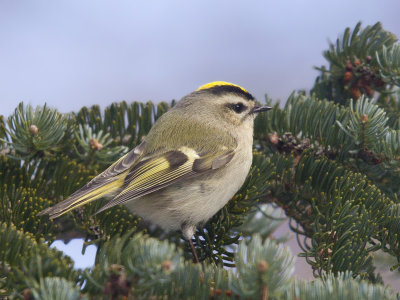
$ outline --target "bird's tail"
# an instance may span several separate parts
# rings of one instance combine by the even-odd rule
[[[77,191],[68,198],[61,202],[51,207],[45,209],[38,214],[39,216],[47,214],[49,215],[50,219],[56,218],[74,209],[93,201],[105,196],[114,194],[120,190],[123,185],[124,181],[124,176],[119,176],[110,181],[102,182],[89,184]]]

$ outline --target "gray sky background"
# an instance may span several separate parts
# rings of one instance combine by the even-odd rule
[[[155,101],[178,99],[205,83],[216,80],[222,80],[240,84],[261,100],[266,92],[272,98],[285,100],[293,89],[310,89],[318,73],[311,67],[326,64],[321,51],[328,49],[328,40],[335,41],[347,26],[353,28],[358,21],[363,21],[363,25],[371,25],[378,21],[383,23],[384,28],[400,36],[400,0],[340,0],[332,1],[310,0],[253,1],[221,0],[217,1],[159,0],[140,1],[70,0],[61,1],[27,0],[0,0],[0,114],[10,115],[20,100],[33,105],[42,105],[46,102],[62,112],[77,111],[84,105],[99,104],[104,107],[115,101]],[[83,267],[93,263],[93,247],[87,257],[79,259],[80,245],[74,244],[64,249],[78,261],[78,266]]]
[[[242,85],[261,100],[267,92],[271,97],[285,100],[292,90],[312,87],[317,72],[311,67],[325,63],[321,53],[328,47],[328,39],[334,41],[347,25],[353,28],[359,19],[366,25],[381,21],[386,29],[400,36],[400,0],[371,1],[365,0],[307,1],[293,0],[267,1],[205,0],[201,1],[173,0],[134,1],[76,0],[61,1],[27,0],[0,0],[0,114],[9,115],[20,100],[37,106],[46,102],[63,112],[76,111],[83,105],[99,104],[103,107],[115,101],[128,100],[155,101],[178,99],[207,82],[217,80],[229,81]]]

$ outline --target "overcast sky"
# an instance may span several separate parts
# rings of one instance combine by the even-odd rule
[[[303,1],[297,0],[265,1],[205,0],[199,1],[175,0],[134,1],[76,0],[61,1],[25,0],[0,0],[0,114],[9,115],[20,100],[37,106],[46,102],[64,112],[76,111],[83,105],[99,104],[103,107],[115,101],[151,100],[156,101],[178,99],[207,82],[217,80],[229,81],[242,85],[261,100],[267,92],[271,97],[285,99],[293,89],[311,88],[317,73],[312,67],[326,63],[321,54],[328,46],[328,39],[334,41],[347,25],[353,28],[359,19],[366,25],[381,21],[386,29],[400,35],[400,0],[376,1],[361,0],[351,1]]]
[[[308,1],[292,0],[270,1],[205,0],[199,1],[180,0],[116,1],[94,0],[34,0],[0,0],[0,114],[9,115],[20,101],[37,105],[47,103],[63,112],[76,111],[84,105],[99,104],[104,107],[115,101],[157,101],[178,99],[205,83],[216,80],[222,80],[240,84],[261,100],[267,92],[272,98],[285,100],[293,89],[310,89],[317,74],[312,66],[326,64],[321,54],[328,46],[328,40],[335,41],[347,26],[354,27],[359,20],[365,25],[371,25],[378,21],[383,23],[384,28],[400,36],[400,0],[342,0],[330,1],[312,0]],[[81,267],[92,263],[93,253],[86,259],[76,259]],[[81,246],[72,246],[68,249],[75,252],[72,256],[76,258]]]

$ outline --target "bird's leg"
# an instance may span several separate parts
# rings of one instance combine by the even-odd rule
[[[189,244],[194,258],[194,262],[197,263],[199,263],[199,261],[196,250],[194,247],[191,237],[189,240]]]
[[[196,227],[185,222],[181,225],[182,232],[184,237],[189,243],[190,247],[194,260],[195,263],[199,263],[199,261],[195,247],[194,247],[192,239],[194,235]]]

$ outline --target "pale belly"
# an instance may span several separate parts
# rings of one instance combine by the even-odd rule
[[[214,170],[209,173],[187,180],[181,181],[161,190],[145,196],[130,201],[125,204],[129,210],[135,213],[145,219],[161,227],[165,230],[180,230],[183,224],[195,226],[200,223],[204,223],[209,219],[229,201],[242,186],[246,178],[250,168],[252,159],[252,153],[251,148],[240,157],[234,157],[230,163],[218,170]]]

